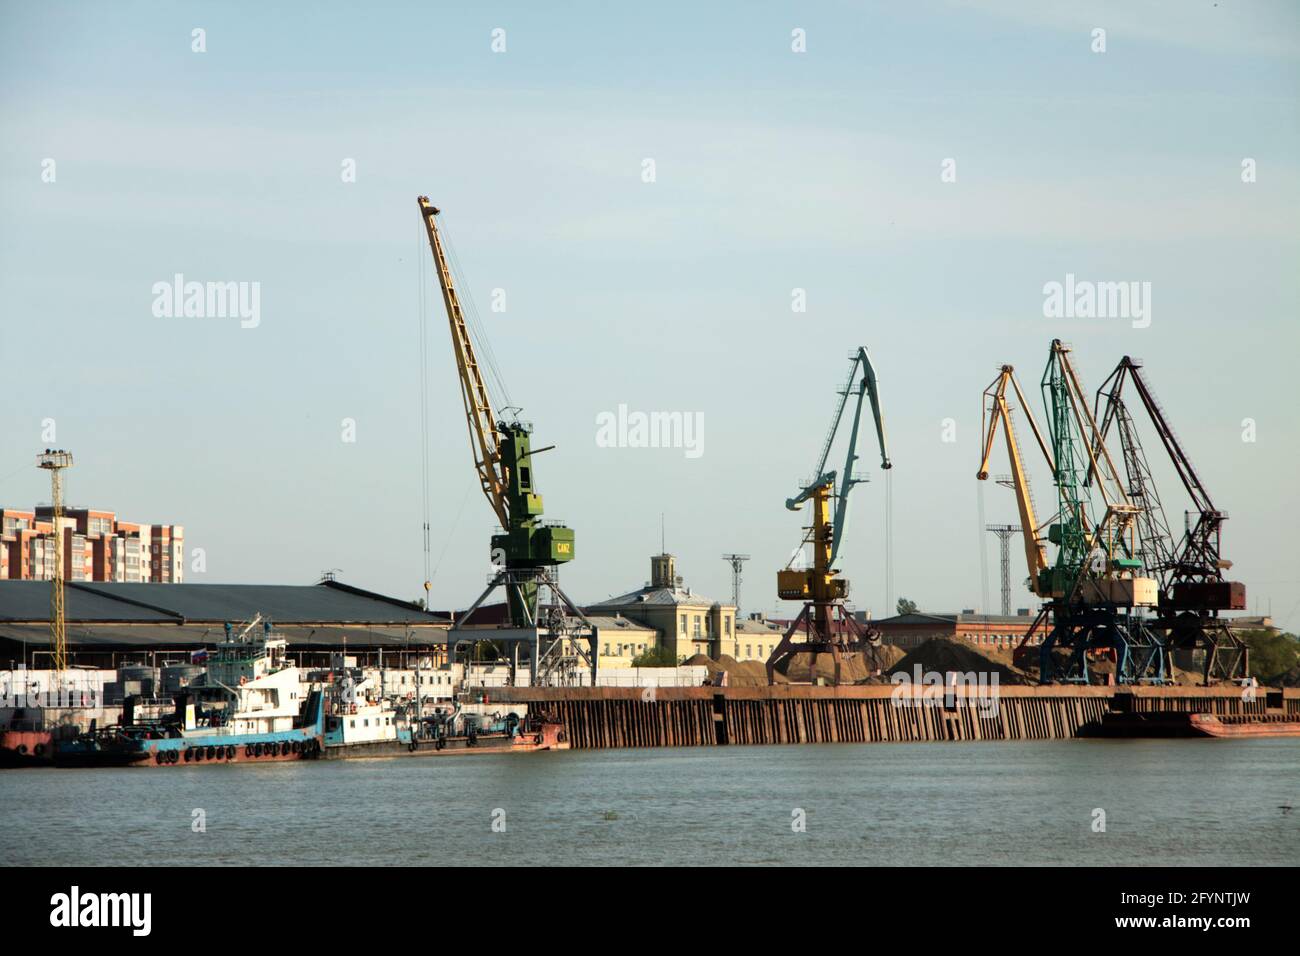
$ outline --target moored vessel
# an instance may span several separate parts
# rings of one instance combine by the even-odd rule
[[[323,692],[301,682],[299,669],[286,658],[287,641],[273,633],[269,622],[262,622],[259,615],[236,636],[228,623],[225,638],[210,655],[206,672],[173,699],[130,699],[120,725],[96,729],[55,745],[56,766],[170,766],[299,760],[318,756],[323,750]]]

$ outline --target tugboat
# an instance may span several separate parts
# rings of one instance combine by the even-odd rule
[[[258,616],[236,635],[228,622],[225,637],[210,657],[207,672],[173,701],[130,700],[120,725],[91,731],[55,746],[56,766],[171,766],[191,764],[288,761],[318,757],[323,749],[323,692],[300,683],[300,670],[286,659],[287,641],[273,634],[270,623]]]
[[[331,672],[325,687],[325,713],[324,756],[331,758],[391,755],[405,751],[403,737],[409,739],[409,732],[404,728],[405,714],[383,697],[370,679],[366,678],[360,668],[346,668],[337,672]]]

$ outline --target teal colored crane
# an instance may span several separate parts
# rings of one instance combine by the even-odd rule
[[[849,494],[854,486],[866,480],[853,472],[864,402],[869,400],[879,444],[882,469],[892,469],[875,371],[866,349],[861,347],[852,354],[850,368],[810,482],[785,503],[789,510],[800,510],[805,502],[813,501],[813,517],[802,545],[813,545],[813,568],[791,567],[803,548],[797,549],[785,568],[778,572],[778,596],[784,600],[801,600],[805,605],[767,661],[768,683],[773,682],[777,665],[797,651],[811,652],[814,664],[817,654],[830,651],[835,660],[838,681],[841,653],[861,645],[872,636],[852,615],[845,614],[843,604],[848,592],[848,582],[839,576],[835,565],[844,532]],[[832,449],[851,397],[856,398],[843,471],[827,470]],[[807,640],[796,645],[791,637],[803,627],[807,627]],[[830,505],[831,498],[836,498],[833,518]]]
[[[1129,501],[1121,475],[1110,455],[1069,355],[1070,347],[1054,339],[1041,383],[1046,410],[1055,484],[1058,492],[1059,515],[1049,530],[1049,540],[1059,548],[1054,566],[1043,570],[1038,593],[1050,596],[1051,627],[1040,648],[1040,679],[1090,682],[1089,659],[1108,655],[1115,663],[1116,678],[1120,683],[1163,682],[1168,679],[1167,649],[1141,612],[1157,604],[1156,580],[1146,576],[1136,543],[1136,521],[1141,509]],[[1089,488],[1096,489],[1105,511],[1097,521]],[[1059,667],[1053,652],[1059,648],[1070,654],[1063,668]]]

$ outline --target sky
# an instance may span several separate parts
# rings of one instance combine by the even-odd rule
[[[450,341],[414,199],[424,193],[437,205],[512,401],[534,425],[546,517],[575,527],[578,557],[560,575],[570,596],[587,603],[643,585],[663,536],[688,586],[720,600],[731,594],[726,552],[747,553],[741,607],[777,612],[774,575],[801,540],[803,518],[783,506],[812,472],[852,350],[866,345],[878,373],[892,456],[893,562],[885,542],[886,492],[867,430],[840,561],[855,606],[886,617],[900,595],[931,611],[998,610],[996,541],[980,524],[1016,516],[1010,491],[978,481],[981,392],[1008,362],[1035,396],[1052,338],[1070,341],[1086,389],[1095,389],[1124,354],[1138,357],[1227,522],[1223,547],[1256,612],[1300,629],[1296,402],[1300,9],[1294,3],[1186,2],[1009,3],[978,2],[649,4],[405,3],[291,5],[166,3],[0,3],[0,504],[25,508],[50,497],[34,456],[49,444],[74,451],[67,499],[138,521],[179,523],[204,560],[187,581],[313,583],[327,568],[354,585],[415,599],[424,581],[421,363],[428,374],[431,607],[465,608],[487,582],[493,514],[476,487]],[[687,413],[703,424],[697,449],[605,447],[596,424],[619,409]],[[1150,289],[1146,316],[1045,316],[1045,285],[1068,277]],[[257,283],[257,319],[158,313],[156,283],[186,281]],[[1160,487],[1175,526],[1188,502],[1166,469]],[[1031,605],[1019,548],[1012,550],[1013,606]],[[1041,466],[1031,475],[1040,506],[1054,494]]]

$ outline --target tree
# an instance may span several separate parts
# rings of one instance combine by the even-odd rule
[[[913,601],[905,597],[900,597],[897,602],[896,609],[898,615],[913,614],[917,613],[918,609],[917,604]]]
[[[674,653],[665,647],[654,645],[634,658],[631,663],[633,667],[676,667],[678,662]]]
[[[1276,633],[1261,629],[1248,631],[1240,635],[1249,650],[1249,666],[1250,674],[1262,683],[1269,683],[1280,677],[1300,663],[1300,647],[1294,637],[1288,634]]]

